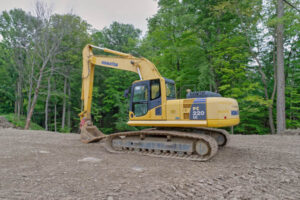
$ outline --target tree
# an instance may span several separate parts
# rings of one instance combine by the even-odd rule
[[[14,111],[15,99],[14,93],[15,95],[15,88],[10,86],[15,85],[15,68],[12,67],[14,64],[12,57],[13,57],[13,53],[10,51],[12,50],[5,47],[7,46],[2,43],[0,43],[0,93],[0,103],[1,101],[0,108],[0,113],[13,113]]]
[[[44,71],[48,64],[50,58],[55,56],[58,52],[61,41],[63,36],[63,31],[55,34],[52,29],[52,25],[64,27],[64,24],[61,23],[57,24],[51,24],[51,17],[49,8],[44,4],[37,2],[36,5],[36,10],[37,18],[39,22],[39,26],[37,26],[36,33],[33,38],[35,54],[40,58],[38,78],[36,82],[36,85],[33,98],[30,107],[30,109],[27,115],[25,129],[29,129],[30,124],[34,109],[39,95],[39,91],[41,86]]]
[[[285,7],[283,20],[284,22],[284,59],[285,67],[284,71],[285,79],[285,94],[286,110],[285,108],[286,116],[286,128],[296,128],[300,126],[300,105],[299,101],[300,97],[300,63],[300,39],[299,41],[300,33],[300,19],[299,10],[294,8],[299,7],[300,3],[299,1],[283,1],[289,5]]]
[[[284,64],[284,58],[283,39],[283,35],[284,31],[283,22],[282,20],[284,15],[284,7],[283,0],[277,0],[277,13],[278,21],[276,29],[277,53],[277,133],[280,133],[284,131],[286,127],[286,122],[285,117],[286,119],[285,108],[285,85]]]
[[[13,9],[8,12],[4,11],[0,17],[0,32],[3,38],[3,44],[5,44],[6,48],[11,50],[13,58],[13,65],[17,77],[15,99],[15,113],[19,118],[23,111],[23,95],[25,67],[25,61],[27,58],[27,51],[32,41],[31,33],[34,32],[33,27],[35,23],[35,18],[27,14],[21,9]]]
[[[80,105],[78,97],[78,89],[75,88],[81,88],[81,82],[77,80],[81,80],[82,56],[81,52],[83,48],[86,44],[90,42],[90,37],[88,32],[90,25],[84,21],[79,17],[75,15],[69,14],[64,15],[54,15],[52,19],[58,22],[62,21],[64,25],[63,29],[64,33],[60,47],[61,50],[59,55],[56,56],[56,62],[57,68],[56,70],[62,79],[63,87],[61,97],[62,95],[62,108],[61,127],[61,131],[65,132],[69,132],[71,129],[71,119],[72,115],[71,106],[74,105]],[[63,31],[62,30],[56,29],[55,32]],[[73,99],[78,99],[77,101],[71,100]],[[74,115],[77,116],[77,114]]]

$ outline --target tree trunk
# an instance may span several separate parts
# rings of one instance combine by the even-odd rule
[[[43,31],[36,31],[36,34],[33,35],[35,41],[34,46],[34,51],[38,57],[39,56],[42,60],[42,64],[40,68],[39,74],[30,110],[27,116],[26,122],[25,129],[29,128],[34,109],[37,102],[38,94],[39,96],[39,91],[41,84],[44,70],[50,59],[54,57],[57,53],[61,40],[63,36],[63,32],[60,33],[58,32],[54,35],[51,29],[50,15],[48,16],[50,13],[50,9],[49,9],[44,5],[39,2],[36,2],[35,7],[35,11],[37,15],[37,19],[38,19],[42,22],[38,28],[42,30]]]
[[[68,108],[67,121],[67,125],[69,129],[71,126],[71,104],[70,99],[71,95],[70,80],[68,82]]]
[[[269,116],[269,124],[270,126],[271,134],[275,134],[275,129],[273,117],[273,106],[272,105],[268,107],[268,111],[269,115],[268,118]]]
[[[277,133],[280,133],[284,131],[286,127],[285,112],[285,85],[284,66],[284,59],[283,50],[284,52],[283,45],[283,35],[284,29],[282,21],[284,13],[284,9],[283,0],[277,0],[277,16],[279,20],[279,21],[276,28],[277,54]]]
[[[23,100],[22,90],[23,88],[23,81],[24,67],[22,62],[23,61],[19,59],[21,55],[18,53],[20,53],[18,49],[18,47],[16,52],[14,52],[15,61],[16,59],[17,69],[18,75],[16,89],[16,95],[15,114],[16,114],[18,119],[20,119],[20,116],[22,112]]]
[[[273,112],[274,98],[276,93],[277,81],[277,77],[276,60],[276,56],[275,51],[276,49],[274,45],[273,58],[273,64],[274,76],[273,74],[274,78],[273,89],[271,96],[271,103],[273,103],[269,106],[268,110],[269,108],[269,123],[271,131],[271,134],[275,134],[276,133],[273,117]],[[275,43],[276,45],[276,40]]]
[[[45,130],[48,130],[48,112],[49,100],[51,96],[51,80],[53,73],[53,65],[51,62],[51,69],[50,76],[48,78],[48,86],[47,95],[45,109]]]
[[[48,87],[47,96],[45,104],[45,130],[48,131],[48,109],[50,94],[51,87],[50,84],[49,86],[50,82],[48,77]]]
[[[17,90],[18,85],[17,87],[18,83],[16,83],[15,88],[15,102],[14,107],[15,105],[14,110],[14,114],[17,115],[18,110],[17,112],[18,108],[17,110],[18,107],[17,104],[18,106],[17,101],[17,95],[18,97]]]
[[[267,79],[265,74],[262,68],[263,67],[260,62],[260,61],[255,54],[252,54],[253,57],[258,64],[258,72],[259,72],[261,76],[261,80],[263,84],[264,88],[264,92],[265,98],[267,101],[270,100],[268,93],[268,88]],[[273,116],[273,103],[275,88],[273,88],[273,90],[271,98],[272,102],[271,103],[268,107],[268,113],[269,123],[270,129],[272,134],[275,134],[275,130]],[[274,87],[276,87],[276,84],[274,84]],[[249,46],[250,48],[250,45]],[[275,75],[274,76],[275,78]]]
[[[54,131],[57,132],[57,102],[55,99],[54,110]],[[56,83],[54,80],[54,91],[56,91]]]
[[[296,71],[297,73],[296,66],[297,65],[293,65],[292,71],[291,74],[291,83],[290,83],[292,88],[295,88],[296,84],[295,86],[295,78],[298,77],[298,76],[295,77]],[[290,120],[293,121],[291,120],[296,120],[294,116],[294,111],[293,113],[292,107],[294,106],[293,103],[293,96],[291,91],[290,96]],[[296,53],[294,59],[296,59],[296,55],[297,55]],[[289,62],[290,64],[290,61]]]
[[[31,64],[31,73],[29,77],[29,84],[28,99],[27,112],[27,116],[29,114],[31,103],[32,92],[33,84],[34,68],[35,61],[34,63],[34,60]]]
[[[264,87],[265,100],[266,99],[268,101],[270,99],[268,93],[268,87],[267,83],[266,76],[262,69],[262,66],[257,58],[255,56],[256,61],[258,62],[259,68],[258,70],[261,75],[261,79],[263,83]],[[268,106],[268,111],[269,117],[268,115],[269,120],[269,124],[270,128],[272,134],[275,134],[275,130],[273,116],[273,100],[271,104],[271,105]]]
[[[209,53],[207,50],[205,50],[205,54],[207,54],[207,56],[208,54],[207,58],[209,65],[208,64],[209,68],[210,86],[210,91],[217,92],[218,92],[218,83],[216,81],[215,71],[213,66],[212,64],[212,60],[211,55],[208,55]]]
[[[21,79],[20,86],[19,90],[20,88],[19,95],[20,93],[19,104],[19,118],[23,113],[23,97],[24,99],[23,95],[23,91],[22,93],[23,87],[24,83],[23,85],[23,79]]]
[[[21,109],[22,103],[21,105],[22,97],[22,79],[19,73],[19,76],[17,86],[17,116],[19,120],[20,118],[21,113]]]
[[[48,56],[45,61],[44,61],[39,73],[39,76],[35,90],[34,95],[31,106],[30,110],[27,116],[25,128],[23,129],[28,130],[31,122],[31,118],[33,114],[34,108],[36,104],[39,93],[39,90],[40,88],[43,75],[43,72],[48,62],[50,56]]]
[[[66,98],[67,84],[67,79],[65,76],[64,85],[64,92],[63,101],[62,116],[62,124],[61,128],[64,129],[65,125],[65,121],[66,107]]]
[[[57,132],[57,104],[55,101],[54,110],[54,131]]]
[[[251,51],[252,56],[257,63],[258,65],[258,72],[259,72],[261,76],[261,80],[263,84],[264,88],[264,92],[265,98],[267,101],[270,99],[268,93],[268,88],[267,79],[265,73],[264,73],[262,64],[261,64],[259,59],[256,54],[256,53],[253,52],[252,46],[246,29],[244,31],[245,33],[249,49],[250,53]],[[273,117],[273,102],[274,98],[275,88],[273,88],[273,90],[271,98],[272,102],[271,105],[268,106],[268,111],[269,117],[268,115],[269,120],[269,124],[272,135],[273,134],[275,133],[275,129]],[[243,22],[243,21],[240,13],[238,9],[238,15],[240,18],[241,22]],[[276,87],[276,85],[274,82],[274,87]],[[276,80],[275,76],[274,74],[274,77]],[[274,54],[273,57],[274,59]],[[276,42],[276,39],[275,40]]]
[[[178,57],[177,60],[176,64],[177,68],[177,71],[180,71],[180,61]]]

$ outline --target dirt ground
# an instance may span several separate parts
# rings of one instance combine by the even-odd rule
[[[219,151],[213,159],[207,162],[197,162],[172,159],[165,159],[128,154],[110,154],[103,148],[103,143],[87,144],[80,143],[78,134],[62,134],[50,132],[17,130],[11,129],[0,129],[0,199],[104,199],[109,200],[122,199],[300,199],[300,136],[258,136],[254,135],[250,136],[234,135],[229,145]]]

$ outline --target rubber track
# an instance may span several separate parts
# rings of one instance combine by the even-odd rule
[[[192,132],[190,131],[193,130],[199,130],[204,132],[200,134],[208,135],[212,137],[213,134],[215,133],[223,135],[225,139],[226,140],[224,144],[220,145],[219,146],[219,147],[223,147],[229,144],[230,140],[230,135],[226,130],[222,129],[213,128],[199,127],[193,127],[183,128],[179,128],[175,127],[177,128],[166,128],[166,130],[177,130],[185,132],[187,131],[184,130],[189,130],[186,132]],[[199,134],[200,133],[193,133],[195,134]],[[158,130],[161,128],[157,128]]]
[[[155,157],[168,158],[172,158],[188,160],[197,161],[206,161],[210,159],[216,154],[218,150],[218,146],[216,140],[210,136],[204,134],[200,134],[190,133],[178,131],[170,131],[151,129],[146,129],[146,130],[127,132],[115,133],[111,135],[110,135],[106,138],[105,147],[107,151],[114,153],[130,153],[151,156]],[[182,138],[198,140],[203,140],[208,143],[210,148],[209,153],[208,155],[202,156],[195,154],[190,155],[184,154],[185,155],[174,153],[164,153],[160,152],[158,153],[154,151],[154,152],[149,151],[147,152],[143,151],[127,150],[115,150],[112,146],[112,140],[120,136],[140,136],[138,135],[153,136],[168,136]]]

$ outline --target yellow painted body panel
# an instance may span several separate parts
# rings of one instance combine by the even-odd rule
[[[128,125],[133,126],[146,126],[163,127],[205,127],[207,126],[207,122],[206,120],[190,121],[179,121],[181,120],[174,121],[168,120],[170,121],[130,121],[129,120]]]
[[[234,119],[239,118],[239,115],[231,115],[231,111],[234,110],[239,110],[237,101],[235,99],[229,98],[213,97],[209,97],[211,98],[207,98],[207,118],[210,119],[224,119],[225,116],[228,119]]]
[[[227,127],[234,126],[239,124],[240,120],[239,118],[234,118],[236,119],[225,119],[215,120],[211,119],[207,120],[207,127]]]
[[[168,121],[178,120],[182,119],[182,111],[181,113],[182,107],[182,100],[168,100],[166,104],[166,111],[167,115],[166,118]]]
[[[239,124],[240,120],[238,118],[236,119],[216,120],[187,120],[167,121],[130,121],[129,120],[128,125],[133,126],[145,126],[164,127],[226,127],[233,126]]]
[[[155,108],[149,110],[147,114],[140,117],[130,117],[130,121],[129,120],[128,125],[133,126],[143,126],[166,127],[225,127],[234,126],[240,123],[239,114],[233,115],[230,113],[233,111],[239,112],[238,104],[236,100],[231,98],[217,97],[206,97],[206,120],[191,120],[190,117],[191,106],[192,106],[195,99],[186,99],[166,100],[164,105],[161,106],[166,108],[165,114],[161,116],[160,121],[157,120],[155,113]],[[131,116],[132,112],[130,112],[129,116]]]

